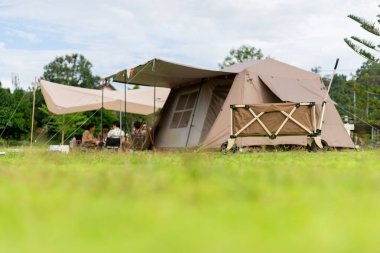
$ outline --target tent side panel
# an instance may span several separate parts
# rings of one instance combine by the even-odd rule
[[[217,79],[214,79],[202,84],[200,90],[198,102],[194,111],[194,117],[191,127],[191,131],[189,128],[189,137],[188,142],[186,147],[194,147],[198,146],[201,136],[204,123],[206,119],[207,113],[207,108],[209,108],[211,101],[213,92],[216,86],[223,80]]]
[[[205,148],[213,148],[218,147],[225,141],[226,141],[230,133],[230,116],[229,112],[231,103],[242,103],[244,94],[244,87],[246,76],[245,70],[243,72],[237,75],[236,76],[230,90],[219,114],[213,124],[209,132],[206,136],[204,141],[202,142],[201,146]]]
[[[232,85],[233,79],[229,79],[219,84],[214,88],[212,92],[211,99],[203,125],[200,140],[200,142],[203,142],[213,125],[217,117],[221,111],[223,105],[227,97]]]
[[[350,148],[354,148],[354,144],[347,132],[342,121],[338,112],[333,103],[328,102],[326,108],[325,117],[324,122],[322,128],[322,139],[326,140],[329,146],[337,147]]]

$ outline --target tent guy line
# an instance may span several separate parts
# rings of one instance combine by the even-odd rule
[[[96,111],[88,118],[78,127],[64,140],[64,142],[68,141],[75,133],[85,125],[88,121],[89,120],[94,117],[97,112],[99,111],[99,109]],[[103,129],[102,130],[103,132]]]

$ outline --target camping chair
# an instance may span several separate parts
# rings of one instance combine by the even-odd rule
[[[116,137],[110,137],[106,139],[105,148],[107,149],[114,150],[118,150],[120,148],[121,144],[121,139],[120,137],[114,138]]]
[[[152,142],[152,130],[153,129],[149,128],[145,131],[139,131],[133,134],[132,137],[132,144],[131,146],[132,150],[138,150],[140,151],[148,149],[151,146]]]
[[[91,142],[83,142],[85,143],[81,143],[80,147],[81,151],[85,151],[86,152],[91,151],[89,152],[94,151],[97,149],[97,145]]]
[[[82,142],[82,134],[78,134],[74,135],[74,137],[75,138],[77,147],[81,146]]]

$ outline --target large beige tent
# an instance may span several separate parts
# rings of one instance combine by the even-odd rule
[[[252,104],[290,102],[316,102],[320,111],[326,89],[318,75],[272,59],[263,60],[234,65],[222,71],[216,71],[201,69],[155,59],[135,68],[128,81],[136,84],[171,88],[170,94],[161,113],[156,132],[156,148],[181,148],[192,147],[217,148],[229,138],[230,132],[230,104]],[[322,138],[331,146],[338,147],[353,148],[354,146],[344,127],[333,101],[328,98],[326,113],[322,131]],[[252,137],[238,138],[236,143],[240,146],[289,144],[307,145],[306,136],[282,136],[272,140],[266,137]],[[126,70],[113,75],[114,81],[121,82],[126,82]]]
[[[43,95],[49,111],[54,114],[59,115],[85,111],[97,110],[102,107],[102,91],[100,90],[89,89],[63,85],[41,80],[40,85]],[[141,89],[131,90],[127,90],[125,95],[124,91],[113,91],[115,90],[104,89],[103,98],[103,106],[105,109],[124,112],[124,110],[129,113],[144,115],[152,114],[154,110],[154,90],[150,87],[145,87]],[[156,110],[162,108],[168,96],[170,89],[164,88],[156,88]]]

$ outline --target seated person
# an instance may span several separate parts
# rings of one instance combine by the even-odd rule
[[[134,124],[133,135],[146,135],[147,127],[147,126],[146,122],[135,121]]]
[[[134,127],[132,134],[132,143],[131,145],[133,149],[140,150],[144,149],[144,146],[146,146],[148,140],[147,139],[147,135],[148,131],[146,122],[135,121],[133,125]]]
[[[98,136],[98,140],[101,145],[103,145],[106,141],[107,136],[109,131],[109,126],[108,124],[104,124],[103,127],[103,133],[101,132],[99,132]]]
[[[87,147],[96,147],[99,143],[99,141],[94,137],[95,125],[91,123],[86,128],[86,129],[83,134],[82,139],[82,146]]]
[[[121,142],[122,141],[125,139],[125,135],[124,130],[123,132],[120,128],[120,123],[117,121],[115,121],[112,126],[112,129],[108,132],[107,137],[108,138],[121,138]]]

